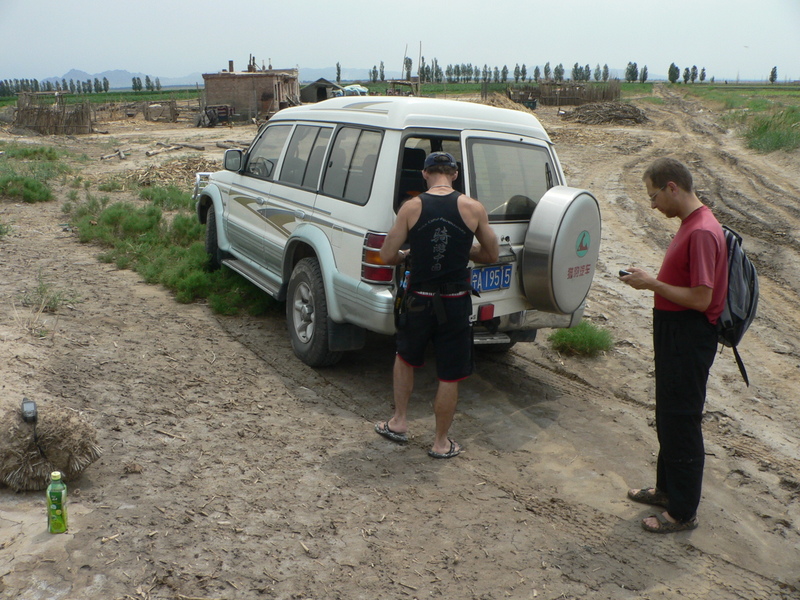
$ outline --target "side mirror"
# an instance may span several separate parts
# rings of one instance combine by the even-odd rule
[[[243,161],[243,152],[239,149],[229,149],[225,151],[224,158],[224,169],[230,171],[239,172],[241,169]]]

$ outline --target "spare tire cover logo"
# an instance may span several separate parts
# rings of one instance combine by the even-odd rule
[[[590,239],[590,235],[588,231],[584,230],[578,236],[576,243],[576,253],[578,257],[582,257],[586,255],[590,247],[591,240]]]

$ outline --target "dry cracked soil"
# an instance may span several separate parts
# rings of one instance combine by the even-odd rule
[[[334,368],[313,370],[293,357],[282,315],[218,317],[205,304],[177,304],[170,293],[97,259],[102,249],[80,243],[60,210],[71,188],[59,188],[53,202],[31,205],[0,198],[0,221],[11,229],[0,241],[0,400],[8,410],[27,395],[45,412],[52,405],[79,412],[96,430],[103,456],[69,484],[70,531],[59,536],[46,533],[43,492],[16,492],[0,486],[0,597],[17,599],[190,600],[272,598],[305,600],[354,599],[743,599],[800,598],[800,343],[796,334],[800,324],[800,156],[797,152],[763,155],[747,150],[736,133],[719,126],[720,111],[657,85],[653,96],[633,100],[651,119],[642,125],[585,125],[561,119],[553,107],[535,111],[555,141],[570,185],[591,190],[600,201],[603,221],[601,254],[585,315],[615,337],[613,350],[596,359],[559,356],[549,345],[546,332],[503,355],[480,355],[476,374],[464,383],[453,434],[468,450],[456,459],[436,462],[425,455],[432,439],[433,370],[422,369],[412,401],[410,442],[400,447],[374,434],[372,424],[390,413],[393,342],[377,335]],[[653,510],[626,500],[626,489],[653,484],[656,442],[653,426],[652,296],[621,284],[616,271],[632,264],[655,272],[677,224],[650,210],[640,176],[652,158],[674,155],[692,166],[699,194],[721,220],[739,231],[760,272],[761,310],[741,349],[752,383],[745,387],[729,349],[718,355],[711,373],[704,424],[707,457],[699,529],[664,537],[643,532],[639,521]],[[197,129],[185,124],[151,124],[134,119],[99,125],[108,132],[74,138],[35,137],[4,127],[0,139],[68,149],[75,171],[93,186],[112,178],[162,176],[189,189],[192,180],[178,164],[219,164],[222,152],[215,142],[252,139],[255,127]],[[38,313],[20,300],[43,281],[71,298],[54,313]],[[160,143],[205,146],[148,155]],[[99,159],[116,148],[129,150],[127,159]],[[135,199],[132,191],[110,192],[112,200]]]

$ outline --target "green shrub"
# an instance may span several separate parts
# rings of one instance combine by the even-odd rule
[[[1,238],[6,235],[10,232],[10,226],[1,222],[0,223],[0,238]]]
[[[558,329],[547,338],[552,344],[554,350],[564,354],[594,357],[613,348],[613,338],[609,332],[601,329],[588,321],[584,320],[572,328]]]
[[[80,241],[102,244],[107,249],[98,257],[101,261],[114,264],[121,269],[134,269],[149,283],[162,285],[174,292],[177,301],[187,303],[206,298],[214,312],[231,315],[245,311],[256,316],[276,311],[280,304],[244,278],[226,269],[210,272],[204,242],[205,228],[185,206],[179,209],[170,222],[163,217],[162,206],[172,206],[172,198],[178,197],[175,191],[157,192],[151,196],[153,203],[143,207],[121,202],[108,205],[108,197],[100,199],[88,193],[85,202],[78,204],[68,203],[71,209],[70,220],[77,229]]]
[[[52,199],[53,195],[49,187],[40,181],[31,177],[20,175],[5,175],[0,178],[0,197],[7,197],[13,199],[18,199],[28,203],[44,202]]]
[[[175,186],[169,186],[167,187],[151,187],[143,188],[139,194],[140,198],[151,201],[154,205],[162,207],[164,210],[171,211],[180,209],[193,207],[193,202],[191,194]]]
[[[123,186],[121,182],[115,179],[111,179],[97,186],[99,191],[108,192],[119,191],[123,189]]]
[[[33,290],[25,291],[21,296],[20,301],[23,306],[30,307],[40,312],[56,312],[62,305],[76,302],[77,298],[74,292],[65,290],[61,290],[44,281],[40,272],[37,279],[37,286]]]
[[[14,144],[5,147],[6,156],[10,158],[26,160],[39,160],[54,161],[58,160],[60,155],[59,151],[52,147],[36,146],[29,146]]]

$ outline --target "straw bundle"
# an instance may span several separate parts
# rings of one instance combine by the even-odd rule
[[[51,471],[61,471],[65,480],[73,479],[102,454],[97,442],[94,428],[82,418],[78,412],[49,402],[38,406],[38,420],[35,424],[24,422],[19,405],[4,401],[0,406],[0,481],[16,491],[46,489]]]

